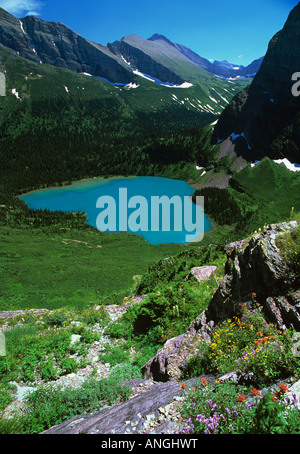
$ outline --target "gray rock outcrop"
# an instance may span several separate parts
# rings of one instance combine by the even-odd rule
[[[300,290],[290,291],[285,291],[284,280],[284,267],[280,253],[275,241],[277,237],[296,228],[300,222],[294,222],[271,225],[263,232],[256,234],[250,239],[239,241],[226,246],[227,261],[225,267],[225,275],[205,311],[192,322],[189,329],[186,333],[167,341],[157,354],[144,365],[143,370],[145,377],[163,381],[172,380],[179,380],[187,360],[197,353],[197,345],[202,341],[209,343],[214,325],[230,317],[240,315],[243,303],[250,307],[254,301],[259,302],[267,318],[281,329],[290,328],[300,331]]]
[[[139,379],[135,379],[124,383],[132,387],[141,386],[146,385],[146,389],[124,402],[112,407],[105,408],[100,411],[93,414],[76,416],[69,420],[51,428],[42,434],[137,434],[146,433],[151,421],[156,419],[160,413],[164,413],[164,407],[168,405],[173,400],[182,396],[185,388],[193,385],[194,379],[185,382],[183,387],[180,383],[157,383]],[[155,433],[169,433],[165,430],[174,430],[176,426],[180,422],[170,421],[170,417],[163,427],[157,426]],[[205,375],[207,382],[213,383],[216,378]]]

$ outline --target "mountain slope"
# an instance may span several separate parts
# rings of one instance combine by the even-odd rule
[[[267,53],[258,72],[250,86],[236,96],[221,116],[214,130],[214,142],[226,139],[234,132],[234,137],[242,134],[246,140],[240,140],[241,144],[240,149],[234,152],[248,153],[248,160],[260,159],[266,155],[272,158],[278,158],[287,157],[290,161],[300,163],[300,129],[299,125],[300,113],[299,97],[293,96],[292,91],[292,75],[299,71],[300,51],[300,2],[291,12],[282,30],[277,33],[270,41]]]
[[[20,20],[11,15],[4,10],[0,8],[0,43],[4,46],[14,51],[19,55],[33,61],[69,69],[78,73],[83,72],[91,73],[93,75],[106,78],[112,82],[121,83],[125,84],[136,81],[133,73],[105,47],[92,43],[79,35],[61,23],[55,22],[46,22],[41,19],[34,16],[28,16]]]
[[[117,55],[124,59],[135,69],[137,69],[144,73],[157,78],[164,82],[168,82],[180,84],[187,80],[191,82],[196,78],[203,76],[203,72],[201,68],[179,51],[177,47],[170,41],[162,35],[156,35],[148,40],[135,35],[127,35],[119,41],[112,44],[108,44],[109,49]]]
[[[59,22],[47,22],[35,16],[29,16],[19,19],[0,8],[0,45],[13,51],[18,55],[39,63],[48,64],[71,70],[80,73],[88,73],[105,79],[112,83],[123,85],[137,82],[137,75],[143,74],[147,77],[151,76],[155,82],[180,85],[187,81],[189,83],[207,76],[206,72],[226,78],[247,77],[252,77],[259,67],[256,61],[252,64],[251,69],[235,66],[230,64],[224,65],[224,62],[214,62],[213,64],[182,45],[173,43],[162,35],[156,34],[147,40],[135,35],[129,35],[106,46],[90,41]]]
[[[206,59],[201,57],[190,49],[185,46],[180,44],[175,44],[182,54],[186,56],[192,61],[200,67],[204,69],[214,75],[226,78],[232,78],[234,79],[240,77],[253,78],[259,69],[263,60],[263,57],[256,60],[246,67],[229,63],[226,61],[220,62],[215,60],[213,63]]]
[[[0,134],[1,182],[4,188],[23,189],[90,176],[109,174],[135,174],[142,173],[153,174],[155,166],[164,166],[159,155],[153,161],[148,152],[142,152],[154,138],[160,138],[181,130],[202,127],[214,121],[230,100],[244,86],[242,81],[232,82],[214,78],[207,73],[207,79],[188,88],[174,88],[156,84],[139,76],[136,84],[129,84],[123,87],[115,86],[101,79],[78,74],[72,71],[34,62],[15,55],[10,51],[0,48],[0,71],[5,72],[6,78],[7,96],[0,97]],[[173,156],[170,150],[171,162],[192,161],[190,149],[186,146],[181,152]]]

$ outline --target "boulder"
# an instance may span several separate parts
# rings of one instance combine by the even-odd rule
[[[290,294],[284,284],[284,266],[280,251],[276,244],[276,238],[294,229],[300,224],[297,220],[293,222],[270,225],[263,232],[256,234],[248,240],[231,244],[226,246],[227,261],[225,267],[225,274],[205,313],[206,320],[212,320],[217,323],[240,313],[242,304],[247,303],[250,307],[254,299],[259,302],[267,315],[282,328],[284,326],[300,330],[300,322],[299,291]]]
[[[198,281],[202,281],[207,279],[214,274],[217,269],[217,267],[215,266],[203,266],[199,267],[193,267],[191,270],[191,276],[194,276]]]

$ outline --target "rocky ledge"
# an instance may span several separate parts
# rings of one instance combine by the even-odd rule
[[[226,245],[227,261],[225,265],[225,275],[205,311],[192,322],[187,332],[175,338],[169,339],[157,353],[155,357],[151,359],[144,365],[143,370],[145,377],[160,381],[179,380],[188,359],[197,353],[197,346],[202,339],[209,343],[213,327],[218,323],[228,318],[239,315],[244,304],[251,307],[254,295],[256,300],[260,302],[262,309],[269,320],[277,325],[279,329],[290,328],[300,331],[300,282],[298,290],[286,292],[284,282],[284,267],[280,251],[276,244],[276,239],[284,234],[293,230],[299,225],[299,221],[272,225],[268,226],[265,231],[256,234],[251,238]]]

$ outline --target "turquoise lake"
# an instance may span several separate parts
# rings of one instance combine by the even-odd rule
[[[99,216],[106,206],[101,208],[96,206],[99,198],[105,196],[116,201],[116,224],[114,230],[107,230],[111,233],[125,231],[142,236],[148,243],[157,245],[171,243],[181,244],[199,239],[199,235],[211,230],[211,222],[203,212],[203,208],[193,203],[190,198],[194,191],[186,182],[172,179],[157,177],[134,177],[122,178],[117,177],[110,179],[102,179],[98,178],[80,181],[68,186],[36,191],[21,196],[29,208],[38,209],[49,209],[50,211],[83,212],[87,214],[87,223],[94,227],[99,228]],[[161,220],[157,231],[151,228],[151,216],[152,199],[163,196],[170,198],[175,196],[180,198],[182,202],[182,211],[177,210],[177,220],[181,216],[182,224],[180,230],[175,222],[175,212],[171,203],[170,208],[170,228],[165,232]],[[137,200],[137,195],[144,200],[148,205],[148,213],[139,217],[141,204],[125,208],[124,199],[120,199],[120,193],[126,189],[127,199]],[[140,223],[141,231],[131,227],[133,218],[139,223],[142,219],[148,219],[148,229],[144,228],[145,224]],[[193,232],[190,225],[186,228],[185,218],[187,211],[194,224]],[[126,229],[120,227],[123,214],[129,220]],[[166,213],[166,206],[160,212],[161,219]],[[201,226],[197,221],[200,211],[202,216]]]

